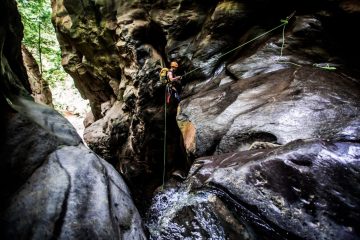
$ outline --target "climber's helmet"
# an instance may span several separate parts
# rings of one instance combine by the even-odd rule
[[[178,63],[174,61],[170,63],[170,66],[173,68],[178,68]]]

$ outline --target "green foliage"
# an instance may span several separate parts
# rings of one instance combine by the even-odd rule
[[[19,12],[20,12],[24,29],[24,36],[23,43],[29,50],[35,58],[39,66],[42,71],[43,77],[51,86],[57,81],[63,81],[67,75],[61,65],[61,54],[59,45],[56,38],[56,34],[53,26],[51,22],[51,0],[17,0]]]

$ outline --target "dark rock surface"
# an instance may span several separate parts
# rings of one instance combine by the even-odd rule
[[[272,142],[280,144],[285,144],[298,139],[310,139],[314,138],[348,140],[358,140],[360,136],[360,120],[359,116],[360,110],[360,85],[350,77],[340,72],[332,72],[312,67],[301,67],[299,68],[290,68],[269,73],[226,84],[213,90],[197,94],[183,101],[180,105],[181,109],[178,116],[178,120],[192,125],[197,130],[191,137],[188,133],[185,137],[193,146],[188,148],[189,153],[198,156],[211,155],[248,149],[251,144],[256,141]]]
[[[218,1],[195,2],[182,0],[174,1],[57,1],[53,0],[53,19],[62,49],[64,68],[73,78],[82,95],[90,101],[95,122],[87,126],[84,138],[91,148],[118,168],[136,192],[142,186],[150,192],[161,183],[163,151],[164,113],[164,88],[158,85],[158,73],[161,62],[180,61],[179,75],[197,69],[183,79],[182,100],[177,118],[181,133],[177,129],[175,122],[176,105],[169,112],[168,135],[172,141],[167,142],[168,150],[167,177],[175,170],[185,171],[189,168],[186,158],[191,162],[195,157],[246,149],[255,141],[283,144],[301,138],[358,139],[358,88],[359,64],[355,57],[360,51],[357,43],[360,39],[352,33],[359,18],[359,3],[355,1],[296,1],[291,3],[259,1],[254,2]],[[227,52],[278,26],[275,30],[229,54]],[[280,20],[285,18],[294,13],[283,31]],[[335,67],[336,71],[323,69],[327,66]],[[185,145],[187,156],[185,158],[182,144]]]
[[[193,160],[192,172],[178,190],[169,189],[156,196],[150,210],[149,229],[153,239],[207,238],[212,239],[359,239],[359,211],[358,176],[360,117],[360,74],[359,70],[360,38],[354,32],[360,19],[360,3],[353,0],[329,1],[230,1],[191,1],[185,0],[163,1],[53,1],[53,19],[62,48],[64,68],[73,78],[83,96],[91,101],[93,119],[85,131],[85,140],[89,146],[123,173],[139,204],[146,207],[152,193],[162,182],[164,143],[164,87],[158,83],[158,73],[162,64],[176,59],[180,64],[178,75],[184,74],[180,105],[168,105],[166,151],[166,180],[181,179]],[[250,148],[252,152],[240,152]],[[287,21],[286,28],[281,24]]]
[[[29,94],[31,92],[22,59],[21,50],[22,27],[19,14],[16,9],[16,2],[12,0],[5,0],[0,2],[0,58],[1,62],[0,75],[0,169],[0,239],[145,239],[141,219],[137,209],[134,205],[129,191],[122,178],[112,166],[85,147],[73,126],[63,117],[51,108],[35,103]]]
[[[169,187],[166,191],[157,195],[151,209],[149,227],[153,239],[182,239],[188,237],[192,238],[221,239],[359,239],[360,199],[360,144],[348,142],[303,141],[299,140],[278,148],[263,150],[254,150],[202,158],[196,160],[185,182],[178,188]]]

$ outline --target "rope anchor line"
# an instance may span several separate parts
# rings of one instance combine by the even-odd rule
[[[218,57],[218,59],[219,59],[252,42],[276,30],[281,27],[283,27],[282,32],[282,43],[280,55],[281,58],[283,54],[283,50],[285,43],[285,28],[291,18],[295,15],[296,11],[293,11],[290,15],[285,18],[280,20],[281,24],[263,33],[244,43],[226,52]],[[166,87],[165,89],[165,120],[164,141],[164,156],[163,164],[162,189],[163,189],[165,181],[166,159],[166,151],[167,123],[167,114],[166,91]],[[337,68],[328,64],[324,66],[320,64],[313,64],[313,66],[327,70],[334,70]],[[180,76],[184,77],[202,68],[203,67],[198,67]],[[278,61],[282,63],[292,64],[296,66],[301,67],[301,65],[295,63],[283,61]],[[163,66],[163,62],[161,62],[162,68]]]
[[[289,15],[289,16],[285,18],[287,19],[281,20],[281,24],[273,28],[268,31],[263,33],[248,41],[226,52],[218,57],[219,59],[236,50],[260,38],[283,26],[287,25],[289,20],[294,16],[295,12],[295,11]],[[162,185],[162,189],[164,188],[166,171],[166,157],[167,135],[167,109],[166,96],[167,92],[165,87],[165,91],[164,118],[164,122],[165,120],[164,127],[164,142],[163,149],[164,147],[163,162],[163,168]],[[203,67],[198,67],[188,72],[181,76],[182,77],[189,75],[189,74],[202,68]],[[164,66],[164,62],[161,62],[162,67]]]
[[[218,57],[218,59],[219,59],[236,50],[260,38],[276,30],[281,27],[283,27],[282,32],[282,44],[281,48],[280,57],[284,56],[283,55],[283,51],[285,43],[285,28],[291,18],[295,15],[296,11],[293,11],[290,15],[285,18],[280,20],[281,24],[263,33],[244,43],[226,52]],[[325,66],[321,66],[318,64],[314,64],[313,66],[321,68],[327,70],[334,70],[337,68],[329,65]],[[198,67],[184,74],[182,77],[189,75],[189,74],[202,68],[203,67]],[[302,66],[300,65],[295,63],[289,62],[281,62],[291,64],[297,66]]]
[[[226,52],[218,57],[218,59],[219,59],[236,50],[258,39],[272,32],[281,27],[286,26],[291,18],[295,15],[296,11],[294,11],[288,16],[285,19],[281,19],[281,24],[261,34],[246,42]],[[202,68],[203,67],[198,67],[186,73],[181,77],[183,77],[189,74]],[[283,30],[284,32],[284,29]]]
[[[166,152],[167,143],[166,145],[167,135],[167,100],[166,102],[167,94],[167,90],[165,86],[165,91],[164,112],[164,141],[163,148],[164,146],[163,153],[163,168],[162,185],[162,190],[163,190],[165,182],[166,164]]]

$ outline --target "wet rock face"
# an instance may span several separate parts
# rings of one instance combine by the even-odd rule
[[[196,156],[210,155],[249,149],[250,145],[256,141],[270,142],[280,144],[285,144],[298,139],[320,138],[327,139],[358,140],[360,136],[359,119],[360,110],[359,105],[360,85],[347,75],[307,67],[300,67],[281,70],[225,85],[214,90],[198,94],[183,101],[178,119],[181,122],[190,122],[196,130],[192,137],[188,134],[184,133],[196,147],[188,148],[188,152]]]
[[[199,92],[182,101],[177,118],[180,128],[184,125],[191,125],[195,132],[190,135],[182,131],[188,143],[186,147],[189,155],[200,156],[216,154],[248,149],[250,145],[257,141],[284,144],[297,139],[319,138],[355,140],[359,139],[359,84],[358,75],[351,66],[346,63],[350,58],[339,58],[338,52],[331,45],[325,27],[330,21],[319,16],[297,16],[284,35],[284,46],[283,39],[275,36],[269,39],[254,51],[247,50],[246,56],[238,58],[220,69],[218,75],[211,78],[203,87],[212,90]],[[331,65],[334,69],[326,68]]]
[[[0,186],[2,190],[0,194],[0,239],[87,239],[91,238],[104,239],[145,239],[140,216],[131,198],[129,191],[122,178],[112,166],[85,147],[73,126],[58,113],[51,108],[35,103],[31,97],[27,78],[20,51],[21,47],[22,27],[15,1],[6,0],[0,2],[0,45],[3,46],[0,51],[1,66],[0,77],[0,132]]]
[[[185,146],[187,157],[191,158],[246,149],[255,141],[284,144],[299,138],[328,138],[357,139],[358,109],[358,88],[356,84],[358,64],[355,57],[360,51],[357,43],[359,38],[351,34],[359,17],[358,1],[301,1],[288,4],[281,1],[258,1],[254,2],[218,1],[195,2],[191,1],[74,1],[52,0],[53,19],[62,49],[64,68],[73,78],[82,95],[90,101],[94,118],[85,131],[85,140],[91,148],[118,168],[135,188],[148,185],[150,179],[157,185],[161,184],[164,133],[164,89],[158,85],[158,73],[162,62],[178,60],[180,64],[179,75],[197,69],[183,79],[182,101],[177,119],[181,132],[170,128],[168,136],[173,136],[173,143],[168,142],[169,152],[175,152],[168,157],[167,175],[178,169],[184,171],[188,169],[181,145]],[[226,53],[267,31],[278,25],[276,30],[230,53]],[[282,34],[281,20],[293,12],[293,16]],[[327,64],[337,67],[336,71],[325,70]],[[138,180],[132,176],[142,176]],[[169,113],[174,115],[175,108]],[[174,121],[174,116],[167,118]]]
[[[150,213],[149,229],[155,239],[168,239],[176,236],[180,238],[199,236],[212,236],[216,233],[223,233],[219,239],[358,239],[360,232],[358,224],[360,217],[359,209],[360,203],[359,173],[360,169],[360,145],[356,143],[343,142],[295,141],[285,146],[268,150],[254,150],[202,158],[196,160],[185,182],[177,189],[170,188],[156,197]],[[221,217],[225,212],[228,217],[226,222]],[[202,223],[209,228],[197,227],[198,223]],[[237,231],[236,238],[229,229]],[[184,216],[182,221],[179,221],[180,216]]]
[[[82,95],[90,100],[95,121],[89,121],[84,137],[89,146],[111,163],[125,176],[139,203],[143,204],[162,180],[165,123],[164,88],[157,83],[161,62],[176,60],[180,63],[179,74],[187,74],[182,80],[183,87],[179,107],[172,105],[167,108],[166,179],[177,170],[187,171],[188,166],[185,160],[212,155],[201,176],[197,174],[196,162],[192,169],[193,174],[182,187],[199,186],[193,192],[196,196],[190,200],[191,204],[184,204],[178,199],[164,208],[180,205],[169,212],[152,213],[165,221],[148,223],[154,239],[194,236],[228,238],[258,239],[266,236],[270,239],[290,239],[294,238],[327,239],[333,236],[355,238],[359,232],[351,222],[358,222],[357,211],[347,219],[336,206],[349,212],[358,203],[359,195],[337,178],[324,178],[324,172],[338,176],[348,171],[349,164],[357,164],[360,120],[359,97],[359,38],[352,33],[360,20],[359,1],[297,1],[289,3],[282,1],[186,1],[69,1],[53,0],[53,17],[62,49],[64,67],[73,77]],[[333,206],[321,192],[335,199],[342,192],[350,199]],[[258,150],[241,154],[237,152],[249,149],[280,147],[280,151]],[[227,184],[212,181],[205,173],[219,175]],[[226,153],[235,154],[236,158],[227,166],[222,167],[229,157]],[[294,13],[284,29],[281,23],[290,13]],[[291,165],[291,158],[298,159],[299,167]],[[273,30],[255,41],[251,40],[273,28]],[[160,197],[151,209],[159,210],[154,206],[163,204]],[[254,174],[267,177],[263,184]],[[322,162],[324,152],[328,153],[325,167]],[[333,213],[343,216],[340,220],[334,220]],[[250,189],[251,200],[242,184]],[[261,185],[262,193],[256,190],[257,183]],[[156,229],[157,224],[164,224],[162,230]],[[270,154],[270,159],[261,154],[265,151]],[[245,160],[248,165],[237,168]],[[206,217],[197,209],[205,209]],[[301,139],[314,142],[294,142]],[[349,176],[358,181],[350,170]],[[209,192],[212,186],[222,185]],[[179,215],[188,220],[181,222]],[[204,196],[197,197],[201,190]],[[165,203],[169,192],[165,192]],[[278,176],[281,182],[271,176]]]

